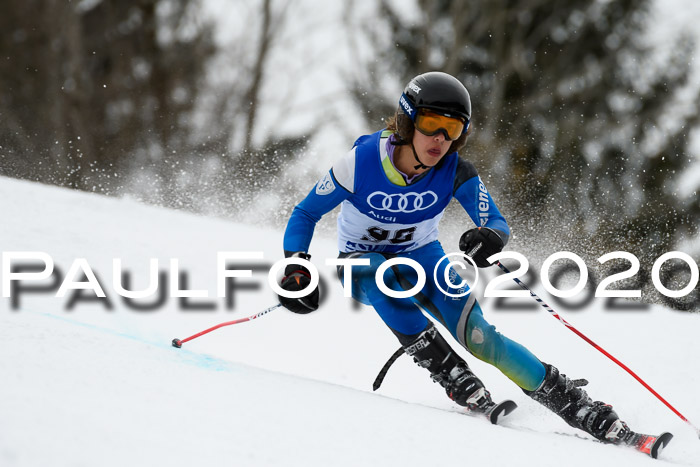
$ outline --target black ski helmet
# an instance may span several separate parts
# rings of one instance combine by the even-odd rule
[[[471,118],[471,103],[469,93],[463,84],[456,78],[446,73],[440,72],[428,72],[417,76],[410,81],[405,88],[399,102],[399,108],[414,121],[419,108],[431,109],[447,116],[458,116],[466,120],[464,130],[466,134]]]

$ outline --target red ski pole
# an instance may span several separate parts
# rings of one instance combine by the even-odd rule
[[[172,346],[177,348],[181,348],[182,344],[196,338],[220,328],[226,326],[228,326],[253,320],[262,316],[274,310],[282,305],[279,303],[258,313],[245,318],[240,319],[232,321],[224,322],[181,340],[176,338],[172,340]]]
[[[547,304],[540,298],[517,277],[513,279],[521,288],[525,290],[553,316],[562,324],[621,367],[655,396],[673,412],[684,421],[690,425],[696,432],[700,439],[700,430],[642,379],[633,371],[608,352],[578,330],[560,316]],[[496,263],[503,272],[507,273],[511,273],[503,264],[498,261]]]

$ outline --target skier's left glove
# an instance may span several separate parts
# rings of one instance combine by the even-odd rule
[[[285,273],[280,285],[282,289],[289,291],[297,291],[305,289],[310,283],[311,277],[309,270],[304,266],[297,264],[290,264],[285,269]],[[309,313],[318,309],[319,303],[319,286],[304,297],[296,298],[289,298],[279,295],[279,300],[282,305],[294,313],[305,314]],[[292,256],[296,256],[307,260],[310,259],[310,255],[303,253],[296,253]]]
[[[485,227],[479,227],[466,231],[461,237],[459,243],[459,248],[472,258],[478,267],[487,267],[491,265],[486,259],[492,255],[501,252],[505,244],[497,232],[492,229]]]

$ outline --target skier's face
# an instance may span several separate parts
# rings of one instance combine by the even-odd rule
[[[451,145],[452,141],[446,140],[443,132],[439,132],[434,135],[430,136],[425,135],[419,131],[414,131],[413,144],[417,155],[421,163],[429,167],[433,167],[445,156]]]

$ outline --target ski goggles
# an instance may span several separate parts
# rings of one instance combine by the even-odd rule
[[[469,124],[465,125],[464,119],[443,115],[425,108],[420,108],[416,113],[414,123],[416,129],[427,136],[432,136],[443,130],[447,140],[457,140],[466,130]]]

